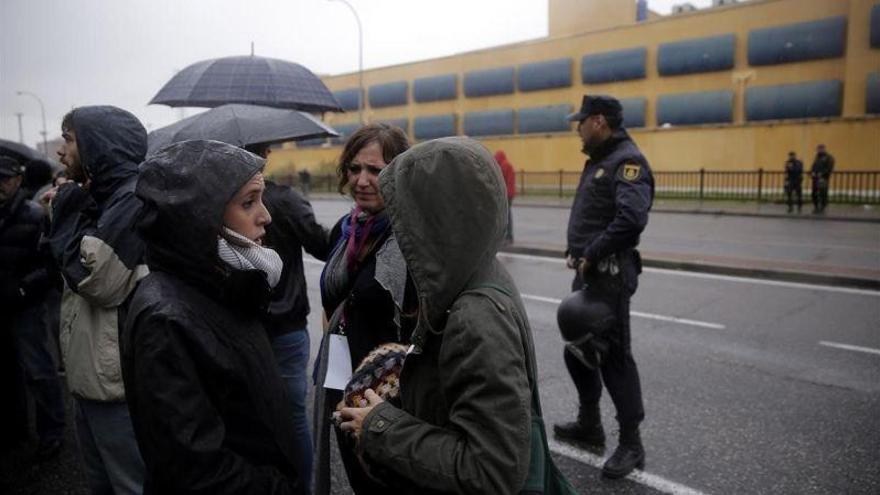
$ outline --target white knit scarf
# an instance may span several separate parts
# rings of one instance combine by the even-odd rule
[[[241,270],[257,269],[265,273],[270,287],[274,288],[279,282],[283,266],[281,258],[274,250],[259,245],[225,226],[222,226],[222,235],[218,237],[218,254],[221,260],[234,269]]]

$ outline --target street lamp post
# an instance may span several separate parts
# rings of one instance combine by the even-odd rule
[[[331,1],[337,1],[343,3],[348,7],[355,17],[358,29],[359,43],[359,59],[358,63],[359,81],[359,91],[360,91],[358,100],[359,118],[361,124],[365,124],[363,114],[365,94],[363,80],[363,35],[361,22],[356,10],[354,8],[347,0],[328,0]]]
[[[48,158],[47,136],[45,115],[45,111],[43,102],[40,97],[35,94],[31,92],[18,90],[16,94],[20,96],[25,95],[30,96],[37,100],[41,108],[42,128],[43,146],[44,144],[43,153],[45,158]]]

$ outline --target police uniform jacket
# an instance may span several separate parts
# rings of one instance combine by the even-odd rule
[[[654,194],[654,182],[648,162],[625,130],[620,127],[587,160],[580,179],[567,230],[567,254],[575,258],[586,258],[594,268],[599,261],[614,253],[629,252],[638,245],[640,234],[646,226]]]
[[[803,164],[801,160],[795,159],[790,159],[786,161],[785,168],[785,182],[788,187],[793,188],[797,188],[801,185],[803,173]]]

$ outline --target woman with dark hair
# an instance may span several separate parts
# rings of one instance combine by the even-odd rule
[[[329,416],[337,408],[343,396],[339,386],[325,388],[325,378],[329,371],[341,366],[353,371],[378,346],[390,343],[407,344],[410,338],[403,306],[404,293],[407,288],[406,266],[392,235],[384,203],[378,189],[378,175],[392,159],[410,148],[403,130],[386,124],[371,124],[363,127],[350,136],[343,149],[337,169],[340,192],[350,194],[355,204],[351,211],[339,220],[331,233],[331,243],[334,247],[321,275],[322,304],[329,323],[316,366],[315,441],[317,470],[314,485],[316,495],[329,491]],[[351,486],[357,494],[372,493],[383,489],[364,470],[357,458],[354,440],[337,429],[336,434],[341,454]],[[346,341],[350,359],[347,363],[332,362],[330,344],[334,341]]]
[[[279,255],[261,244],[271,217],[262,202],[264,160],[244,150],[215,141],[183,141],[166,148],[142,164],[135,194],[144,202],[139,225],[145,244],[150,274],[142,280],[131,301],[121,339],[122,364],[126,394],[137,439],[147,470],[144,493],[281,494],[305,493],[304,481],[309,474],[297,472],[292,405],[261,322],[272,288],[279,282],[282,266]]]

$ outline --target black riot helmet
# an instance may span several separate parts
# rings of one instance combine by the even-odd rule
[[[595,369],[600,363],[609,346],[608,341],[609,333],[617,322],[617,316],[611,305],[588,288],[588,287],[573,292],[562,301],[557,310],[557,322],[562,336],[566,343],[566,349],[591,369]]]

